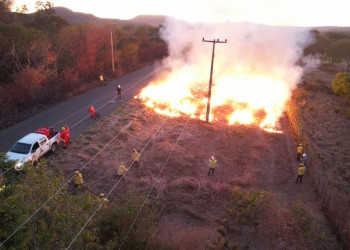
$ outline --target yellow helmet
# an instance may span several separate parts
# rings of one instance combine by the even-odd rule
[[[75,174],[78,174],[79,172],[80,171],[75,171]]]
[[[136,151],[135,147],[132,151],[136,152],[134,151]]]
[[[121,161],[121,165],[124,165],[123,161],[122,163]]]
[[[100,193],[100,198],[104,197],[105,195],[102,193]]]
[[[62,130],[65,130],[65,127],[62,127]]]

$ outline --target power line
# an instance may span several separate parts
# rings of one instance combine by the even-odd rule
[[[4,245],[12,236],[32,218],[56,195],[76,176],[74,175],[65,183],[45,202],[29,217],[12,233],[2,242],[0,242],[0,247]],[[83,167],[79,169],[79,173],[80,172],[93,160],[114,140],[115,140],[120,133],[124,131],[127,126],[126,125],[122,131],[121,131],[114,137],[99,151],[95,154],[95,156],[90,159]],[[92,215],[84,226],[76,236],[68,247],[69,248],[74,242],[79,235],[84,229],[89,222],[96,213],[97,210],[103,205],[104,201],[105,200],[103,200],[93,215]],[[127,170],[108,194],[106,197],[107,199],[109,196],[120,182],[124,176],[129,170],[134,162],[135,161],[133,161]],[[153,138],[158,132],[168,118],[164,121],[164,122],[158,129],[156,132],[145,146],[140,153],[140,156],[144,150],[148,145]],[[108,103],[105,104],[98,109],[100,109],[107,104]],[[140,115],[145,111],[143,111],[138,114]],[[152,74],[153,74],[153,72],[147,76],[145,77],[147,77]],[[128,89],[130,89],[131,88],[138,83],[137,83]],[[139,117],[138,115],[134,120]],[[87,119],[85,118],[80,121]],[[75,126],[76,124],[72,125]]]
[[[119,248],[120,250],[123,245],[130,232],[136,221],[142,210],[144,206],[155,186],[155,182],[156,183],[155,181],[151,188],[143,202],[132,223],[128,231],[124,237],[122,242]],[[190,119],[190,117],[189,116],[185,125],[177,139],[176,142],[168,156],[168,157],[162,167],[157,177],[158,178],[162,173],[168,161],[172,155],[173,152],[178,143],[180,138],[187,126]]]
[[[0,247],[10,239],[13,235],[17,233],[18,230],[22,227],[38,213],[42,208],[46,206],[46,204],[64,188],[75,176],[74,174],[70,179],[69,179],[46,201],[30,216],[18,227],[17,227],[15,231],[14,231],[2,242],[0,242]],[[115,136],[101,149],[81,168],[77,171],[80,172],[93,160],[113,141],[118,137],[118,135],[124,131],[128,125],[126,125],[123,130],[122,130]],[[133,119],[134,120],[140,116],[144,111],[144,110],[140,112],[138,116]]]
[[[80,230],[73,239],[66,249],[69,249],[87,225],[99,210],[105,201],[105,199],[103,199],[99,206],[97,208],[89,218],[82,228]],[[131,164],[129,166],[126,171],[119,179],[109,192],[106,197],[106,200],[118,185],[132,166],[134,164],[135,160],[133,160]],[[168,117],[167,117],[164,122],[160,125],[156,131],[149,140],[140,152],[140,157],[145,149],[153,139],[155,136],[163,126],[168,119]]]
[[[105,201],[113,191],[120,182],[125,175],[129,170],[133,164],[134,164],[135,160],[129,165],[129,167],[125,173],[124,173],[111,190],[106,197],[106,199],[103,199],[99,206],[97,208],[93,213],[88,220],[81,229],[71,242],[66,249],[69,249],[81,233],[86,227],[87,225],[95,215],[100,208],[101,208]],[[178,141],[184,130],[186,128],[190,118],[189,116],[185,126],[181,132],[180,135],[177,140],[175,145],[174,146],[171,151],[158,176],[160,176],[165,166],[170,158],[173,151],[178,143]],[[168,117],[153,135],[152,137],[140,152],[140,156],[144,150],[148,145],[159,130],[164,124],[167,121]],[[125,236],[126,238],[129,233],[128,231],[128,234]],[[143,203],[141,211],[144,205]],[[136,217],[134,221],[136,221],[137,218]],[[147,199],[149,195],[145,198]],[[134,222],[133,223],[131,227],[133,226]],[[153,184],[152,189],[154,186]],[[131,229],[130,227],[129,232]],[[204,70],[203,68],[202,72]],[[150,193],[152,191],[151,189]],[[124,238],[123,242],[125,240]],[[141,212],[140,210],[139,213]]]

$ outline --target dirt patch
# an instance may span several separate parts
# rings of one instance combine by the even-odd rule
[[[146,194],[154,186],[148,201],[161,204],[163,209],[159,219],[158,229],[152,240],[159,242],[163,246],[172,249],[204,249],[208,247],[218,248],[226,246],[245,247],[256,249],[287,248],[292,245],[296,248],[313,248],[338,249],[339,245],[320,209],[322,205],[306,172],[303,184],[294,184],[297,174],[294,144],[291,139],[286,118],[281,119],[282,134],[269,133],[256,127],[240,126],[228,126],[217,123],[206,124],[200,121],[190,120],[185,128],[187,118],[169,118],[161,116],[146,108],[137,100],[132,100],[111,114],[101,130],[99,122],[70,144],[67,150],[59,152],[49,160],[52,169],[63,171],[65,175],[70,176],[97,153],[99,153],[82,171],[87,188],[97,195],[102,192],[107,194],[118,181],[115,177],[117,167],[122,160],[129,169],[109,199],[117,199],[128,190]],[[232,205],[232,193],[251,190],[264,190],[272,195],[271,212],[257,218],[256,223],[245,225],[235,224],[235,218],[227,218],[227,211]],[[293,216],[293,210],[304,212],[308,223],[305,230],[298,225],[298,216]],[[218,160],[214,176],[208,176],[208,160],[213,154]],[[133,147],[141,153],[140,167],[133,166],[131,156]],[[228,219],[233,221],[234,225],[227,230]],[[168,159],[170,153],[176,144],[172,156]],[[297,210],[297,204],[302,208]]]

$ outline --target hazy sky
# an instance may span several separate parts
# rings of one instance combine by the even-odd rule
[[[91,13],[99,17],[103,17],[123,19],[130,19],[137,15],[147,14],[166,15],[192,22],[202,22],[249,21],[257,23],[272,25],[311,26],[350,26],[349,4],[349,0],[242,0],[142,0],[100,0],[96,1],[80,0],[50,0],[56,7],[61,6],[66,7],[74,11],[80,12]],[[30,11],[34,10],[36,0],[14,0],[17,5],[26,4]]]

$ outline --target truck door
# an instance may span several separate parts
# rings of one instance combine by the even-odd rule
[[[40,149],[38,141],[37,143],[36,141],[33,145],[31,153],[32,153],[32,159],[31,157],[32,162],[38,161],[38,160],[40,157]]]
[[[45,137],[44,137],[39,140],[40,152],[40,157],[50,150],[49,143],[48,139]]]

